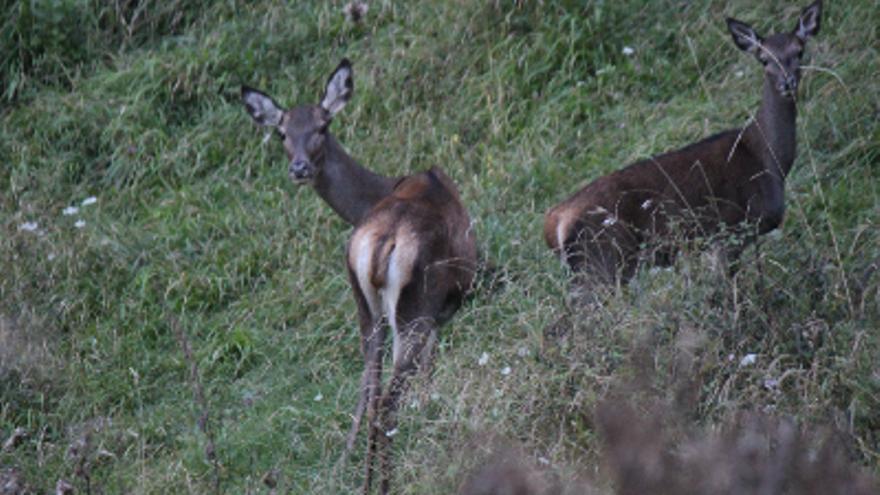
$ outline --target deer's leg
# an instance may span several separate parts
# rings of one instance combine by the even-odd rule
[[[391,459],[391,444],[397,428],[397,414],[402,398],[408,389],[412,376],[420,371],[427,371],[432,362],[437,334],[437,325],[432,317],[418,317],[401,326],[399,352],[395,355],[394,370],[387,390],[382,397],[380,404],[379,417],[376,423],[377,427],[374,433],[378,442],[377,449],[380,464],[381,482],[380,488],[383,495],[389,493],[392,466]]]
[[[380,402],[382,364],[384,351],[385,329],[380,320],[373,333],[373,337],[368,339],[368,356],[372,356],[365,362],[365,385],[363,398],[366,408],[368,434],[363,489],[364,494],[369,493],[374,471],[373,467],[377,446],[377,430],[376,425],[378,421]]]
[[[613,285],[619,282],[624,284],[634,275],[638,261],[638,249],[631,232],[617,221],[613,224],[594,227],[589,222],[585,223],[578,242],[582,247],[583,270],[589,277],[602,284]]]
[[[347,437],[345,452],[343,454],[343,460],[350,454],[357,436],[364,413],[378,395],[381,379],[383,345],[385,338],[385,331],[381,321],[381,315],[374,315],[372,310],[358,284],[355,274],[349,269],[349,277],[358,310],[359,323],[361,335],[361,350],[364,361],[364,370],[361,378],[359,399],[352,416],[352,424]]]
[[[361,380],[359,401],[352,416],[352,425],[347,437],[346,446],[346,454],[351,452],[357,436],[364,414],[377,397],[381,381],[383,346],[385,331],[380,322],[370,326],[371,330],[362,333],[362,345],[364,360],[364,369]]]

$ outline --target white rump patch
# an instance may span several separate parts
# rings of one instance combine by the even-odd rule
[[[380,295],[372,285],[370,278],[370,266],[373,255],[373,248],[372,239],[369,232],[357,233],[352,243],[352,248],[353,260],[350,260],[355,272],[357,282],[365,298],[374,321],[380,319],[382,315],[381,310]]]

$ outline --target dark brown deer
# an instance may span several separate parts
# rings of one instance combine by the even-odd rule
[[[430,366],[439,327],[451,318],[472,286],[477,263],[476,246],[468,214],[451,179],[439,168],[401,178],[386,178],[363,169],[346,154],[327,131],[331,118],[346,105],[353,92],[352,68],[344,59],[331,76],[320,105],[297,107],[285,112],[267,95],[249,88],[242,88],[242,98],[250,114],[259,124],[275,128],[281,133],[290,163],[289,172],[294,182],[309,182],[336,212],[355,227],[347,247],[347,267],[358,310],[361,335],[361,349],[365,362],[360,395],[346,443],[346,452],[352,449],[365,411],[369,427],[364,486],[364,493],[370,492],[376,456],[380,462],[382,493],[387,493],[390,485],[390,443],[396,429],[396,413],[410,377],[419,370],[427,370]],[[382,372],[386,324],[391,328],[393,372],[387,390],[382,394]]]
[[[678,150],[635,163],[594,181],[565,201],[549,210],[545,217],[544,234],[547,244],[563,258],[574,271],[586,273],[606,282],[627,281],[633,274],[644,246],[669,236],[673,224],[681,225],[687,237],[713,234],[724,228],[745,234],[745,243],[780,226],[784,212],[784,181],[793,164],[796,144],[796,97],[800,76],[800,63],[807,40],[819,32],[822,2],[818,0],[804,10],[792,32],[775,34],[764,40],[749,25],[733,19],[726,20],[737,47],[755,56],[764,67],[763,100],[754,121],[744,128],[726,131]],[[675,249],[667,247],[656,251],[654,263],[671,264]],[[738,257],[741,248],[730,248],[731,259]]]

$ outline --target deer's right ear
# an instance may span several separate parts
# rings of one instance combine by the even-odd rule
[[[283,115],[283,111],[272,98],[258,90],[245,86],[241,86],[241,99],[247,111],[256,123],[262,126],[273,127],[280,125]]]
[[[730,32],[737,47],[742,50],[757,56],[760,52],[763,39],[756,33],[752,27],[747,24],[728,17],[727,24]]]
[[[343,59],[329,78],[325,90],[324,95],[321,101],[321,107],[328,112],[331,118],[337,114],[346,104],[350,99],[353,93],[353,77],[352,66],[348,59]]]

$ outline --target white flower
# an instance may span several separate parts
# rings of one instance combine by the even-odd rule
[[[432,392],[430,395],[430,397],[432,401],[438,401],[440,398],[440,394],[436,392]]]
[[[550,460],[545,457],[542,456],[538,458],[538,462],[544,465],[548,465],[550,464]]]
[[[478,365],[483,366],[487,364],[489,359],[489,355],[485,352],[483,352],[479,358],[478,361]]]
[[[86,223],[84,220],[79,219],[74,223],[74,227],[78,229],[85,227]]]
[[[601,223],[605,226],[610,226],[614,225],[617,221],[616,217],[610,216],[609,216]]]
[[[95,196],[91,196],[84,199],[81,204],[82,206],[86,206],[94,204],[97,202],[97,198]]]
[[[740,78],[744,76],[744,72],[743,70],[739,70],[735,72],[735,77]]]
[[[394,436],[398,433],[398,429],[397,428],[393,428],[395,429],[390,430],[385,433],[386,437],[390,438]]]
[[[528,348],[524,346],[521,346],[517,351],[517,353],[519,357],[523,358],[527,357],[530,353]]]
[[[512,371],[511,367],[510,366],[506,366],[501,370],[501,374],[505,376],[510,375]]]
[[[39,227],[38,223],[36,222],[25,222],[20,225],[19,228],[20,231],[32,232],[36,231]]]
[[[319,402],[323,400],[323,396],[322,393],[319,392],[314,398],[313,400],[316,402]]]
[[[62,214],[66,216],[74,215],[75,214],[79,212],[79,208],[74,206],[68,206],[62,210]]]
[[[49,261],[53,261],[56,257],[56,254],[54,253],[49,253],[47,256],[47,260]]]
[[[755,354],[746,354],[740,361],[739,365],[742,367],[748,366],[756,363],[757,359],[757,355]]]
[[[600,214],[609,212],[605,208],[601,206],[597,206],[592,210],[588,213],[593,214]]]
[[[773,390],[779,387],[779,382],[777,379],[773,378],[766,378],[763,383],[764,387],[768,390]]]
[[[624,46],[622,50],[623,55],[628,56],[634,55],[635,51],[632,47],[626,46]]]
[[[652,205],[653,203],[652,199],[647,199],[641,204],[641,208],[644,210],[648,210]]]

